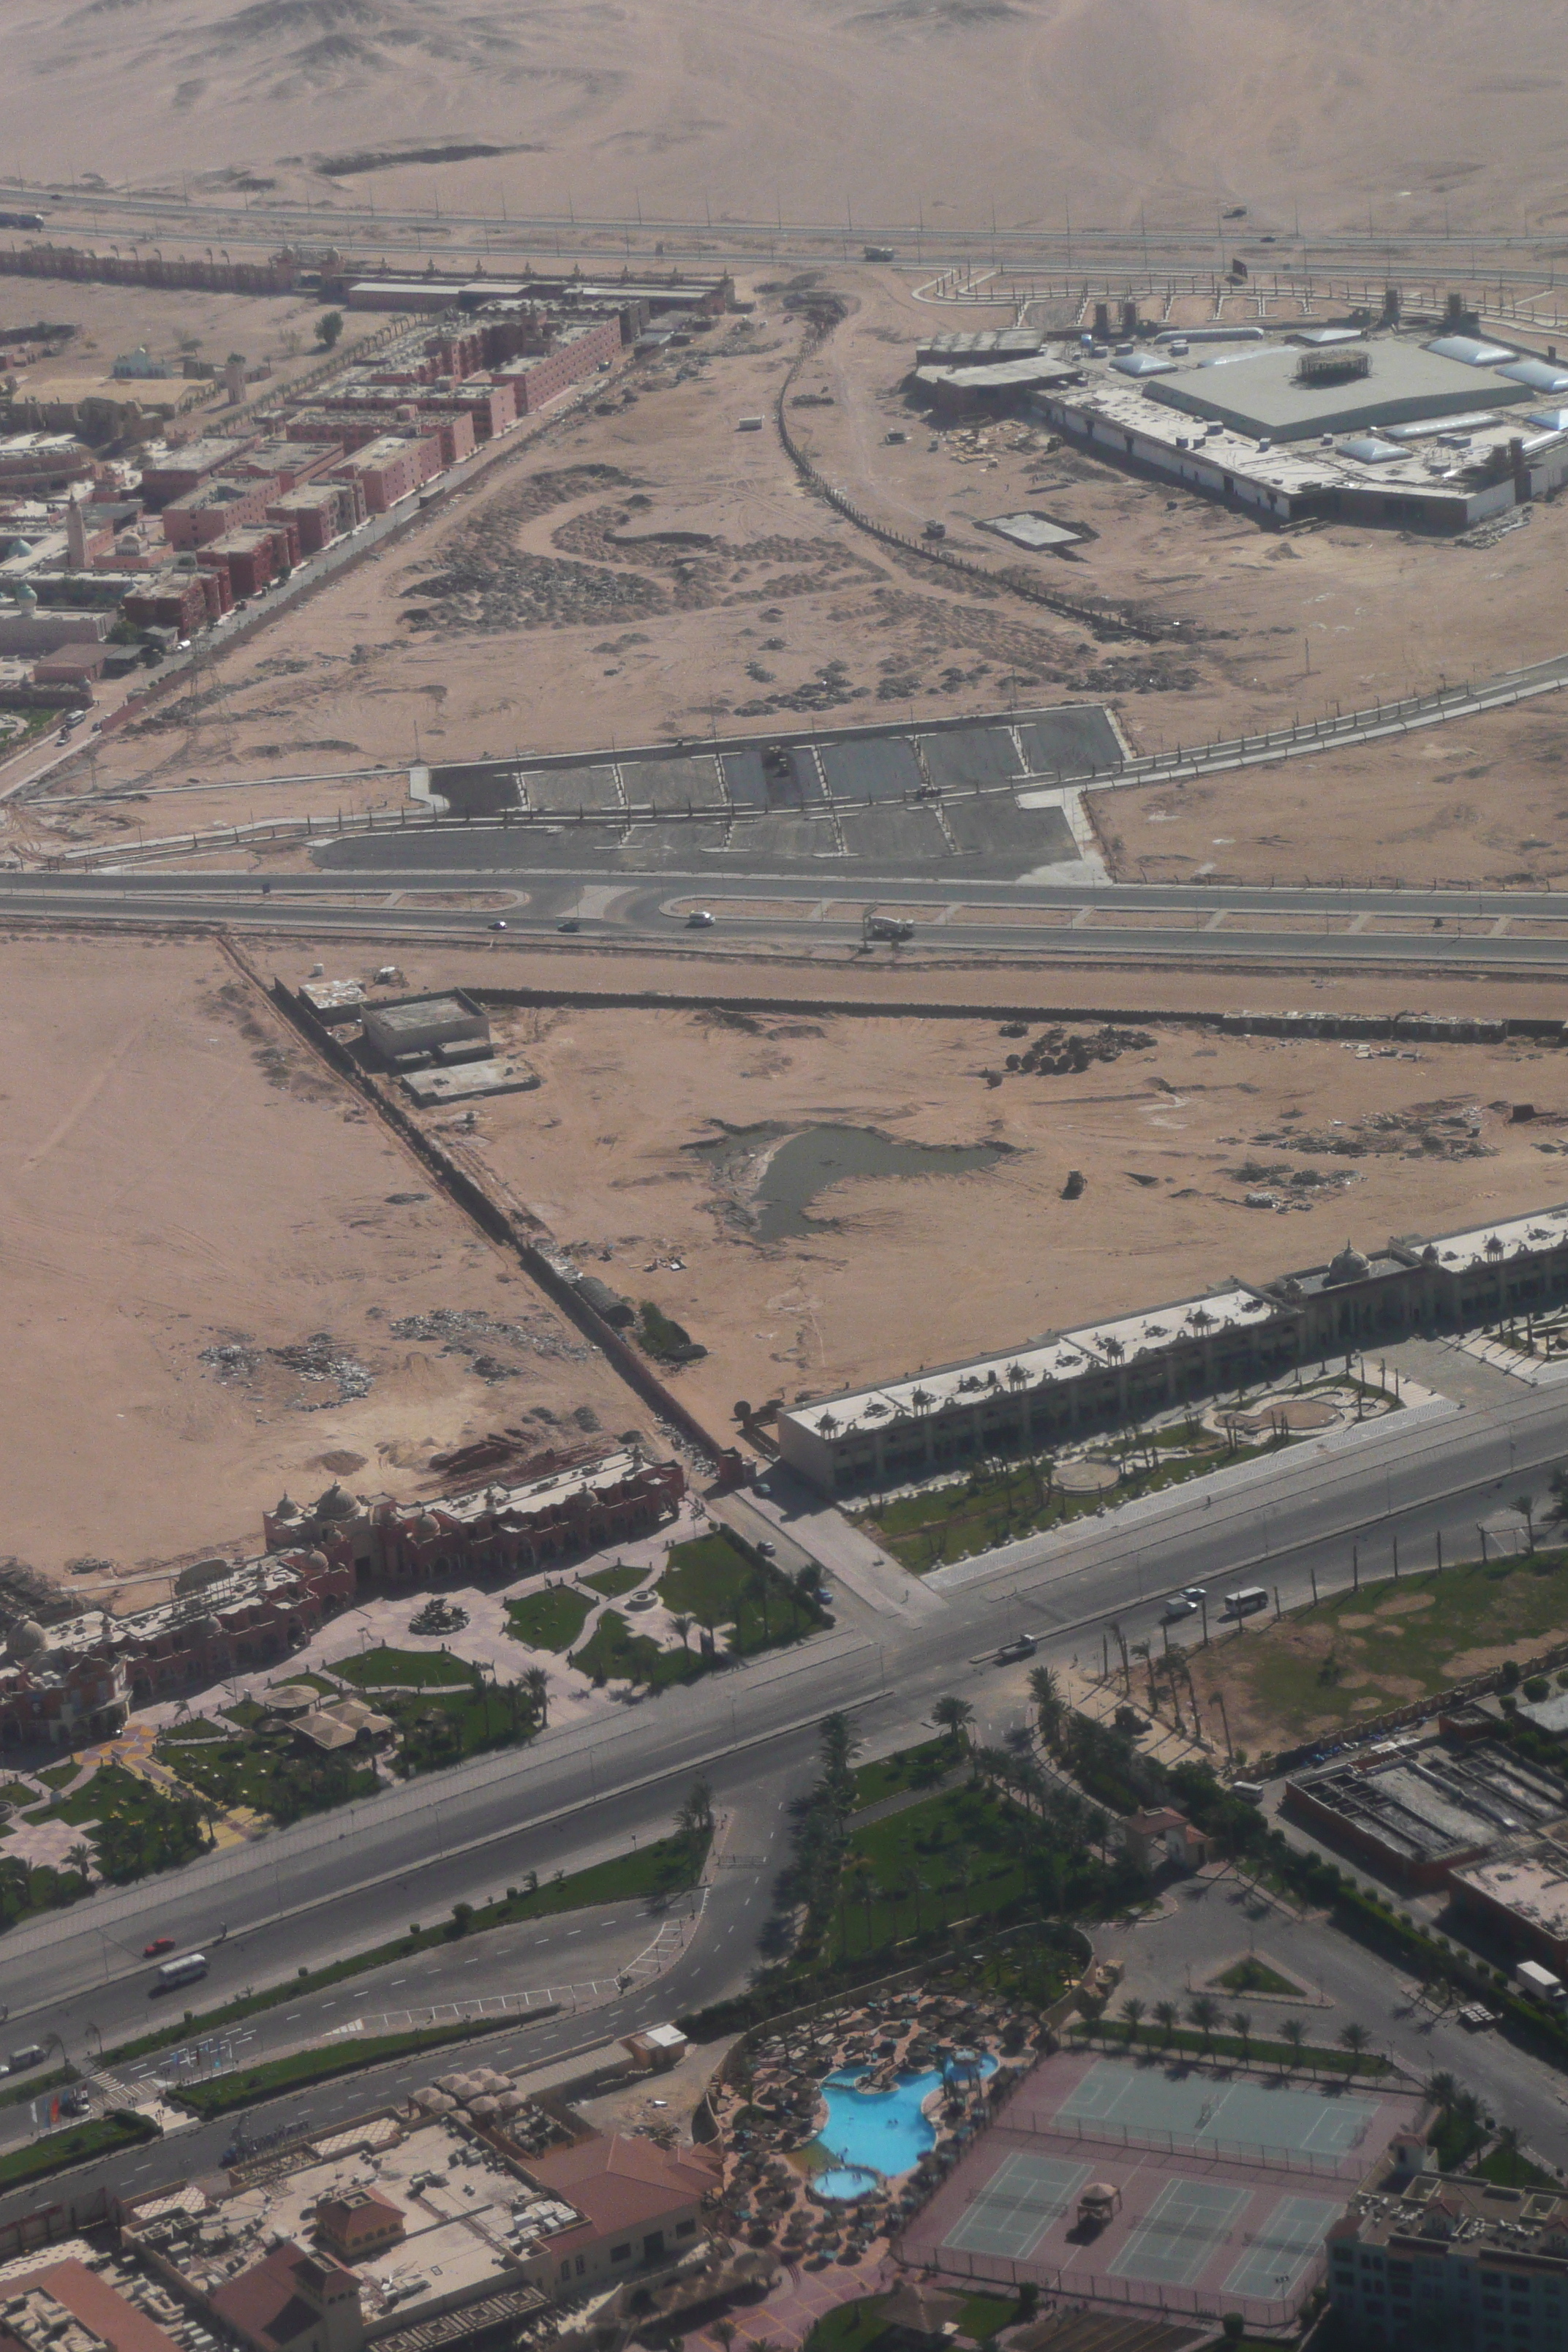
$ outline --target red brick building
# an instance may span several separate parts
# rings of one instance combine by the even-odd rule
[[[384,434],[365,443],[331,471],[331,479],[358,479],[363,488],[367,514],[385,513],[404,499],[412,495],[441,469],[439,441],[435,435],[412,430],[402,434]]]
[[[182,551],[191,551],[223,538],[231,531],[252,530],[265,521],[268,504],[281,488],[276,477],[258,477],[247,480],[216,477],[164,505],[161,518],[167,543]]]
[[[510,362],[497,373],[515,386],[518,415],[533,415],[568,387],[619,356],[623,347],[618,316],[563,329],[547,352]]]
[[[283,437],[263,443],[240,458],[230,470],[232,478],[269,478],[275,481],[279,494],[286,495],[300,485],[316,480],[344,455],[342,440],[333,434],[318,442]]]
[[[258,436],[254,435],[243,439],[210,439],[195,441],[143,464],[139,492],[149,509],[155,511],[173,499],[184,496],[211,477],[226,471],[230,461],[253,446]]]
[[[285,525],[296,535],[300,559],[320,553],[326,546],[354,529],[366,519],[363,486],[358,478],[305,482],[268,506],[268,520]]]
[[[234,600],[257,595],[299,560],[299,540],[285,522],[269,522],[258,529],[236,530],[201,549],[196,561],[202,568],[225,572]]]
[[[649,1532],[675,1515],[686,1485],[678,1464],[644,1462],[635,1451],[616,1449],[589,1461],[539,1457],[523,1478],[418,1505],[357,1498],[335,1484],[311,1507],[300,1507],[286,1496],[263,1519],[268,1548],[305,1543],[319,1549],[330,1561],[367,1580],[423,1584],[446,1575],[508,1578]]]
[[[226,573],[195,570],[166,570],[127,595],[121,609],[125,619],[138,627],[173,628],[184,636],[206,626],[233,603]]]

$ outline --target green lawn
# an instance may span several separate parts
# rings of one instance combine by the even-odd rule
[[[17,1808],[32,1806],[40,1802],[37,1790],[25,1782],[14,1780],[0,1786],[0,1801]]]
[[[893,1794],[932,1785],[963,1760],[962,1744],[943,1737],[900,1750],[884,1759],[858,1767],[854,1773],[855,1808],[861,1811]]]
[[[590,1586],[605,1599],[616,1599],[631,1591],[643,1582],[650,1572],[648,1569],[617,1564],[580,1579],[581,1583]]]
[[[1561,2185],[1554,2175],[1533,2164],[1521,2153],[1500,2146],[1495,2146],[1473,2166],[1474,2171],[1494,2184],[1504,2187],[1559,2189]]]
[[[155,1754],[192,1789],[222,1807],[247,1806],[283,1824],[374,1792],[379,1785],[374,1770],[350,1753],[317,1756],[297,1753],[288,1733],[263,1738],[218,1731],[216,1737],[181,1737],[170,1747],[170,1734],[162,1737]]]
[[[1310,1737],[1332,1737],[1349,1722],[1445,1689],[1458,1678],[1456,1662],[1475,1649],[1516,1646],[1521,1659],[1568,1634],[1568,1551],[1560,1549],[1486,1565],[1471,1562],[1370,1582],[1247,1631],[1243,1638],[1226,1642],[1223,1654],[1227,1701],[1234,1708],[1237,1686],[1253,1717],[1268,1719],[1269,1747],[1287,1746]]]
[[[508,1603],[508,1631],[513,1637],[533,1648],[559,1653],[568,1648],[581,1632],[594,1603],[580,1591],[563,1584],[540,1590]]]
[[[480,1690],[462,1686],[400,1696],[389,1692],[375,1694],[375,1705],[399,1726],[401,1741],[395,1763],[405,1774],[439,1769],[486,1749],[509,1746],[534,1736],[535,1719],[520,1688],[510,1685],[494,1685],[487,1680]]]
[[[202,1742],[232,1738],[232,1732],[222,1725],[200,1717],[194,1717],[168,1727],[159,1735],[162,1743]]]
[[[602,1612],[594,1633],[584,1646],[572,1654],[569,1663],[582,1672],[605,1680],[625,1679],[645,1685],[656,1691],[695,1680],[710,1668],[696,1648],[664,1651],[647,1635],[634,1633],[623,1614],[608,1607]]]
[[[45,1785],[58,1791],[67,1787],[78,1778],[81,1768],[78,1761],[73,1758],[66,1761],[40,1770],[37,1777]]]
[[[966,1786],[931,1797],[883,1820],[852,1832],[835,1930],[836,1941],[850,1958],[952,1919],[966,1919],[999,1910],[1025,1895],[1027,1882],[1017,1826],[986,1792]],[[862,1855],[871,1866],[869,1877],[858,1879],[854,1862]]]
[[[1249,1956],[1227,1969],[1212,1980],[1212,1989],[1237,1994],[1268,1994],[1299,1999],[1306,1998],[1304,1989],[1254,1956]]]
[[[689,1613],[703,1626],[732,1625],[731,1650],[744,1655],[795,1639],[821,1624],[821,1610],[799,1598],[793,1586],[772,1564],[752,1561],[725,1530],[674,1546],[657,1591],[672,1613]]]
[[[865,2300],[842,2304],[825,2314],[811,2329],[802,2352],[861,2352],[871,2345],[881,2331],[881,2315],[887,2297],[876,2296]]]
[[[7,2187],[49,2176],[100,2156],[141,2144],[159,2135],[150,2123],[140,2128],[107,2116],[59,2131],[0,2156],[0,2187]]]
[[[361,1688],[374,1689],[403,1686],[414,1690],[446,1685],[473,1685],[475,1670],[471,1664],[446,1652],[416,1653],[385,1647],[375,1647],[339,1662],[333,1670],[342,1680]]]
[[[1127,1459],[1119,1483],[1099,1493],[1068,1495],[1049,1487],[1034,1457],[1023,1457],[995,1474],[976,1473],[942,1487],[927,1488],[861,1515],[861,1523],[908,1570],[921,1574],[1032,1531],[1057,1526],[1093,1512],[1106,1500],[1120,1504],[1220,1468],[1260,1458],[1291,1441],[1272,1438],[1256,1446],[1205,1446],[1196,1457],[1159,1461],[1152,1469]],[[1110,1440],[1103,1451],[1111,1457]],[[1152,1441],[1157,1455],[1163,1448]]]
[[[206,1836],[195,1801],[182,1803],[130,1773],[121,1764],[104,1763],[81,1788],[58,1799],[37,1818],[83,1827],[103,1875],[121,1884],[195,1857],[206,1847]]]

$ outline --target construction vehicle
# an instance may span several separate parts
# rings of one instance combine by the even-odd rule
[[[867,908],[862,919],[862,942],[868,946],[877,942],[885,942],[895,946],[909,943],[914,938],[914,925],[910,920],[879,914],[873,907]]]

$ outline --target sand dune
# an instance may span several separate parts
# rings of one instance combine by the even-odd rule
[[[1373,11],[1338,0],[796,0],[787,11],[747,0],[589,0],[572,7],[538,0],[94,0],[61,15],[37,0],[11,0],[8,50],[24,67],[12,80],[3,160],[37,177],[89,170],[148,184],[183,172],[237,173],[255,187],[393,205],[516,211],[563,208],[681,214],[810,219],[925,218],[1060,222],[1070,196],[1075,221],[1212,221],[1217,205],[1242,201],[1276,226],[1377,226],[1479,228],[1549,226],[1561,217],[1561,12],[1538,0],[1498,10],[1396,0]]]

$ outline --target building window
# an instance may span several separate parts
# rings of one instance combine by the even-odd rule
[[[571,2272],[570,2259],[563,2259],[561,2263],[559,2274],[561,2279],[564,2280],[570,2277]]]
[[[585,2258],[579,2254],[575,2259],[575,2273],[579,2276],[584,2275],[585,2268]]]
[[[677,2224],[675,2234],[679,2238],[689,2237],[695,2233],[697,2225],[695,2220],[687,2220]]]
[[[612,2247],[610,2251],[610,2261],[615,2263],[630,2258],[631,2247],[629,2242]]]

